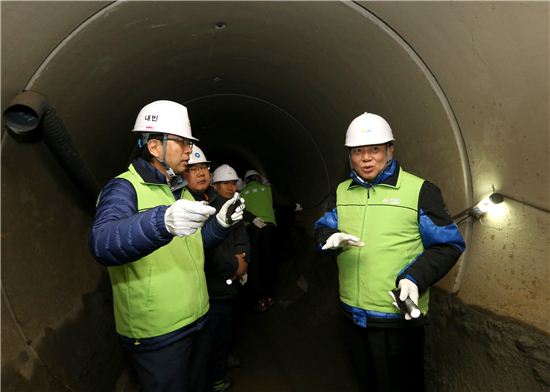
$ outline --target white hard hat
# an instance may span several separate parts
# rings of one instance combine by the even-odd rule
[[[201,149],[195,143],[192,148],[192,153],[191,151],[189,162],[188,160],[188,165],[190,165],[202,163],[209,163],[211,162],[206,159],[206,157]]]
[[[245,186],[245,184],[243,180],[239,177],[237,180],[237,189],[238,191],[242,190]]]
[[[212,182],[214,183],[224,181],[238,181],[238,177],[236,171],[230,166],[226,164],[224,164],[220,166],[213,172],[213,177]]]
[[[176,102],[165,100],[160,100],[151,103],[143,107],[137,116],[134,127],[133,132],[150,133],[156,133],[173,134],[188,139],[199,141],[192,136],[191,127],[186,107]]]
[[[370,145],[383,144],[395,140],[393,136],[392,131],[388,123],[382,117],[372,113],[363,113],[352,121],[349,126],[346,133],[345,146],[350,147],[354,147],[366,145]]]
[[[248,178],[256,175],[261,177],[261,174],[257,171],[252,169],[247,171],[246,172],[244,176],[244,177],[245,182]]]

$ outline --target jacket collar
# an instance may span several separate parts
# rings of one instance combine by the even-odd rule
[[[141,158],[137,158],[132,161],[132,164],[138,174],[140,175],[144,182],[152,184],[167,184],[166,177],[156,168],[152,164]]]
[[[196,201],[206,201],[210,204],[212,203],[215,198],[216,200],[217,194],[211,185],[204,192],[200,191],[196,191],[192,190],[187,187],[187,191],[191,194]]]
[[[161,185],[168,185],[167,181],[166,176],[150,163],[142,158],[137,158],[132,161],[132,164],[137,173],[139,174],[145,183]],[[172,191],[174,192],[180,190],[184,185],[184,179],[180,176],[175,176],[170,185]]]
[[[363,180],[353,169],[350,174],[351,182],[348,189],[357,186],[362,186],[366,188],[372,188],[376,185],[386,185],[396,187],[398,183],[399,174],[400,170],[400,166],[398,162],[394,158],[386,168],[372,181],[370,182]]]
[[[176,200],[181,198],[182,192],[184,188],[184,182],[180,175],[173,178],[171,184],[168,184],[166,176],[151,164],[142,158],[137,158],[132,161],[129,169],[132,171],[132,167],[135,172],[141,177],[143,183],[157,185],[170,185],[170,189]]]

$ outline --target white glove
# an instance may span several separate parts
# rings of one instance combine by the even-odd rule
[[[303,210],[303,208],[300,203],[295,203],[295,207],[294,212],[299,212]]]
[[[220,210],[216,216],[217,220],[223,227],[227,228],[235,224],[243,219],[243,215],[245,207],[245,200],[241,198],[238,192],[235,192],[234,196],[223,204]]]
[[[258,217],[257,217],[253,219],[252,223],[257,227],[260,229],[261,229],[267,225],[264,220]]]
[[[178,200],[167,209],[165,215],[165,224],[168,231],[172,234],[179,237],[186,236],[194,233],[198,228],[202,227],[205,221],[216,212],[215,208],[207,205],[202,202],[192,201],[181,199]]]
[[[341,247],[345,246],[350,246],[361,247],[365,244],[357,237],[349,234],[338,232],[331,235],[323,246],[322,250],[342,248]]]
[[[418,287],[415,283],[408,279],[401,279],[398,283],[398,288],[400,288],[400,292],[399,299],[403,301],[408,297],[418,306],[419,293],[418,292]],[[406,320],[410,320],[413,318],[408,313],[404,315]]]

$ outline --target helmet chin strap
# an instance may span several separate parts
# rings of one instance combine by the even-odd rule
[[[393,160],[393,156],[391,159],[390,156],[390,151],[389,146],[390,148],[390,144],[388,141],[386,144],[386,164],[384,168],[379,174],[377,177],[378,178],[391,164]]]
[[[163,167],[164,168],[166,172],[166,176],[168,177],[169,181],[170,181],[177,176],[176,175],[172,168],[166,163],[167,139],[168,138],[167,134],[164,134],[163,139],[163,156],[162,160],[157,157],[155,157]]]

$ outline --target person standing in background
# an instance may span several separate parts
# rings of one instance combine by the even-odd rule
[[[209,363],[210,384],[214,392],[221,392],[227,390],[233,383],[228,372],[230,351],[233,343],[233,323],[235,302],[238,292],[238,285],[246,282],[250,245],[243,221],[231,227],[230,235],[221,243],[213,249],[206,251],[205,271],[211,307],[207,329],[212,350]],[[236,191],[238,177],[234,169],[225,164],[220,166],[213,172],[212,183],[217,195],[209,204],[218,209],[228,200],[238,198]]]
[[[256,307],[260,312],[266,311],[268,307],[274,304],[274,295],[277,283],[277,276],[278,272],[275,248],[276,232],[276,224],[273,203],[272,191],[270,186],[263,184],[262,177],[256,170],[248,170],[244,175],[245,186],[241,191],[241,195],[246,202],[245,221],[249,223],[247,229],[251,245],[252,265],[249,273],[253,288]]]

